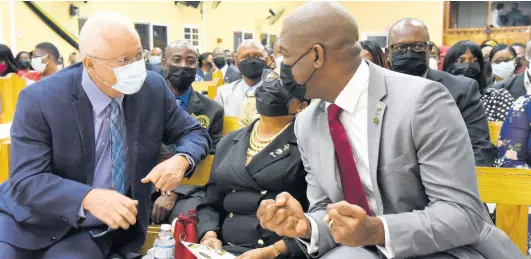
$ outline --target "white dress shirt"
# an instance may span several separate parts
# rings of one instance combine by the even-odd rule
[[[528,70],[524,71],[525,75],[524,76],[524,85],[526,90],[526,94],[529,95],[531,95],[531,83],[529,77]]]
[[[345,128],[349,142],[358,171],[370,208],[375,216],[377,211],[383,211],[383,207],[378,210],[377,202],[374,194],[369,167],[368,142],[368,124],[367,126],[369,68],[367,63],[362,61],[358,69],[352,78],[343,90],[339,94],[334,103],[343,110],[339,119]],[[318,252],[318,247],[319,237],[317,224],[313,218],[307,215],[311,224],[312,232],[311,239],[309,244],[303,240],[300,240],[308,247],[308,253],[312,254]],[[383,217],[380,217],[383,223],[385,232],[385,247],[381,246],[377,246],[380,251],[388,258],[393,258],[394,254],[391,247],[391,241],[389,237],[389,231],[387,223]],[[327,109],[331,103],[326,103]]]
[[[262,83],[261,81],[255,85],[251,87],[247,85],[243,79],[232,82],[229,84],[221,86],[217,89],[217,93],[215,99],[219,103],[221,104],[224,109],[225,116],[234,116],[239,117],[241,113],[243,104],[247,94],[254,93],[254,90]]]
[[[222,68],[220,69],[222,73],[222,75],[223,77],[221,78],[225,78],[228,67],[228,64],[227,64]]]

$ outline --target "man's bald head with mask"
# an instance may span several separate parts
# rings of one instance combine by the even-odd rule
[[[425,24],[418,20],[413,18],[406,18],[397,22],[390,28],[388,36],[388,46],[387,50],[388,58],[391,66],[391,70],[398,72],[416,76],[422,76],[427,72],[432,45],[429,43],[430,39],[428,30]]]
[[[334,102],[336,98],[353,76],[359,66],[362,59],[360,55],[362,46],[358,43],[359,36],[357,23],[352,15],[341,4],[330,2],[310,2],[297,9],[288,16],[284,22],[280,37],[277,42],[283,61],[281,67],[281,77],[291,76],[285,72],[291,68],[292,75],[297,84],[306,86],[305,98],[319,98],[329,102]]]
[[[267,63],[269,62],[267,53],[264,46],[259,42],[255,40],[245,40],[238,46],[237,51],[237,59],[234,61],[239,70],[242,74],[243,78],[249,86],[253,86],[260,81],[262,76],[263,70],[267,67]]]
[[[169,44],[166,48],[164,58],[162,61],[162,67],[167,73],[167,79],[169,83],[171,91],[177,96],[179,96],[186,92],[194,81],[196,73],[199,55],[194,45],[186,40],[179,40]]]

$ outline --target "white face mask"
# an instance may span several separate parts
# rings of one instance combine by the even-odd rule
[[[436,59],[432,58],[430,58],[429,61],[429,68],[434,70],[438,70],[438,63]]]
[[[43,73],[47,66],[48,62],[44,63],[42,63],[42,59],[46,57],[47,56],[43,56],[43,57],[36,58],[32,58],[31,61],[31,65],[35,71],[40,72],[38,73]]]
[[[161,56],[152,56],[150,57],[149,58],[149,63],[152,64],[160,64],[161,62]]]
[[[141,88],[146,78],[147,74],[144,60],[140,60],[133,63],[125,65],[120,67],[112,68],[98,61],[102,65],[113,71],[117,80],[115,85],[111,86],[104,81],[98,78],[101,82],[124,94],[130,95],[138,92]]]
[[[514,74],[515,67],[515,63],[514,61],[510,61],[508,62],[504,62],[497,64],[492,64],[492,68],[493,74],[497,76],[503,80],[504,79],[506,79],[510,77]]]

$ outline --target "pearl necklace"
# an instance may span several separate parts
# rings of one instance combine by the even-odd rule
[[[249,157],[253,157],[265,148],[270,143],[277,137],[288,127],[292,124],[290,123],[289,123],[282,129],[273,136],[266,138],[261,137],[258,132],[258,126],[260,122],[261,121],[257,121],[257,123],[255,124],[251,133],[250,139],[249,146],[247,150],[247,154]]]

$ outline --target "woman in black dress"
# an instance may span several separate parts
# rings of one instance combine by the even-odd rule
[[[264,83],[255,91],[257,110],[261,117],[247,127],[231,133],[224,137],[218,144],[211,172],[211,177],[206,189],[206,194],[202,204],[197,208],[199,236],[202,244],[218,249],[222,248],[236,255],[241,255],[245,258],[306,258],[303,252],[294,239],[281,237],[270,231],[261,228],[256,212],[262,200],[273,199],[282,192],[288,192],[298,199],[306,211],[309,205],[306,196],[306,175],[294,132],[293,122],[296,114],[307,106],[307,102],[300,97],[291,96],[280,84],[279,80]]]

